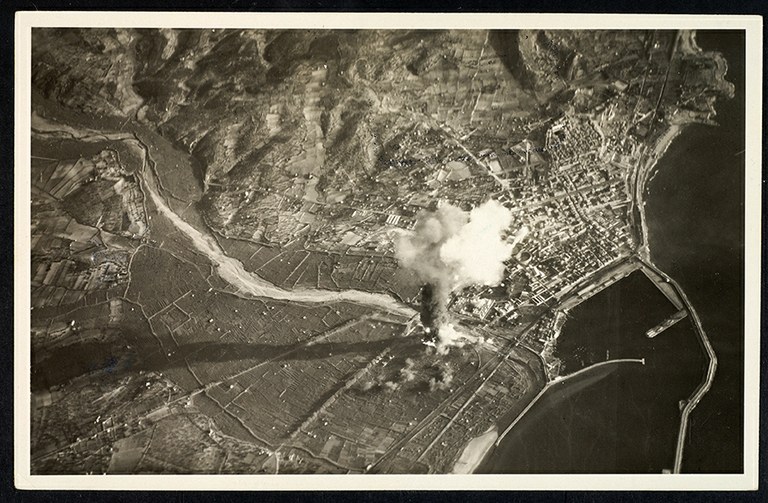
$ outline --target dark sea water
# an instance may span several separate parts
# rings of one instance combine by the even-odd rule
[[[609,358],[646,358],[646,366],[626,362],[596,368],[550,388],[482,464],[477,473],[656,473],[672,468],[680,416],[679,401],[689,397],[704,375],[706,359],[688,318],[651,340],[643,334],[675,309],[642,273],[637,272],[576,307],[571,313],[557,344],[567,373]],[[728,79],[736,85],[736,98],[718,104],[719,127],[692,125],[672,144],[657,166],[657,173],[649,185],[646,208],[653,261],[681,284],[700,316],[720,361],[713,387],[696,408],[690,420],[683,465],[684,472],[742,472],[743,310],[743,155],[737,155],[744,147],[744,37],[737,32],[698,32],[697,38],[702,49],[722,51],[729,63]]]
[[[704,372],[704,359],[693,326],[685,319],[653,339],[646,338],[645,332],[677,310],[644,274],[638,271],[581,304],[572,310],[558,342],[556,355],[563,359],[566,375],[596,363],[621,358],[645,358],[646,364],[620,363],[594,368],[551,387],[520,421],[494,452],[489,457],[479,471],[489,473],[657,473],[672,468],[680,415],[679,401],[687,398],[698,384]]]
[[[744,345],[743,318],[744,168],[744,92],[745,45],[743,32],[714,32],[698,31],[697,40],[701,49],[722,51],[728,62],[727,80],[736,85],[736,98],[717,103],[717,127],[694,125],[685,130],[660,161],[657,174],[650,184],[647,209],[650,247],[654,262],[678,281],[699,313],[704,327],[718,357],[718,369],[712,388],[696,408],[690,419],[689,437],[685,449],[683,472],[743,472],[743,367]]]

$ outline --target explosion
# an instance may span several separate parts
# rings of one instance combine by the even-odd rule
[[[459,346],[476,338],[457,332],[449,322],[447,306],[451,291],[471,285],[495,286],[503,279],[504,263],[510,256],[513,246],[502,237],[512,222],[511,212],[497,201],[490,200],[467,213],[451,204],[440,205],[436,211],[420,213],[413,231],[400,234],[395,244],[396,254],[401,266],[413,272],[423,286],[421,290],[421,322],[440,353],[447,352],[448,346]]]

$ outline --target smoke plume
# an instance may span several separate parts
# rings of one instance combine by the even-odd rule
[[[430,378],[429,383],[429,387],[430,391],[433,391],[447,389],[449,388],[453,381],[453,374],[449,369],[445,369],[440,373],[439,378],[434,377]]]
[[[396,255],[402,267],[410,270],[423,285],[421,292],[421,322],[439,348],[458,344],[458,340],[468,340],[473,338],[457,333],[448,323],[447,305],[451,291],[471,285],[497,285],[503,278],[504,262],[511,255],[512,247],[502,236],[512,222],[511,212],[498,202],[491,200],[468,212],[449,204],[440,205],[436,211],[420,213],[413,231],[402,233],[396,241]],[[448,332],[442,338],[440,331]]]
[[[429,345],[434,345],[438,354],[443,355],[447,354],[451,347],[462,347],[468,344],[483,342],[484,338],[469,335],[458,331],[451,323],[447,323],[437,328],[435,337]]]
[[[402,381],[407,382],[413,381],[417,377],[417,373],[414,369],[415,365],[415,361],[411,358],[407,358],[405,362],[406,366],[400,369],[400,377]]]

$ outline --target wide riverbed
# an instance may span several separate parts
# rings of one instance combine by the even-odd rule
[[[54,135],[63,133],[65,137],[70,136],[73,140],[57,138],[60,144],[75,144],[82,141],[106,147],[110,141],[119,141],[131,146],[137,151],[137,155],[144,158],[144,166],[136,174],[142,182],[142,188],[160,214],[167,219],[190,240],[194,247],[214,263],[220,277],[232,285],[245,295],[304,303],[318,303],[349,302],[365,305],[386,311],[390,313],[408,317],[414,316],[416,311],[389,295],[349,289],[337,291],[333,290],[298,288],[290,290],[280,288],[246,269],[240,261],[227,255],[221,248],[216,240],[207,229],[199,229],[183,219],[172,209],[161,192],[160,185],[151,166],[154,162],[171,162],[168,160],[151,158],[143,138],[137,133],[95,133],[91,131],[82,131],[52,123],[39,116],[35,116],[35,124],[39,135]],[[191,206],[187,211],[196,211]]]

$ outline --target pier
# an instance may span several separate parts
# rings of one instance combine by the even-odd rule
[[[682,408],[681,417],[675,454],[673,473],[677,474],[681,472],[685,439],[687,432],[689,417],[703,396],[709,391],[717,369],[717,358],[713,348],[704,330],[699,317],[697,313],[679,284],[660,270],[651,262],[641,258],[640,260],[645,267],[660,277],[671,286],[679,297],[690,316],[701,344],[705,351],[708,360],[706,373],[698,387],[693,392]]]
[[[684,319],[689,315],[685,309],[681,309],[676,312],[654,327],[645,332],[648,338],[653,338],[657,336],[683,319]]]

